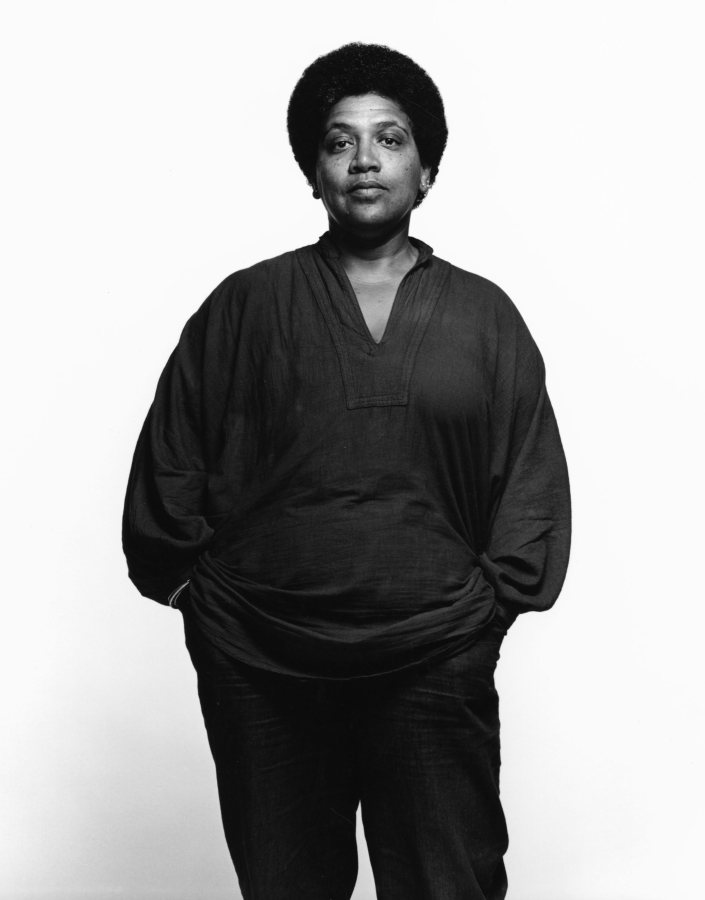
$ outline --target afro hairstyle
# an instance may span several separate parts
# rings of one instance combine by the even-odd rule
[[[448,135],[442,99],[437,87],[425,70],[407,56],[384,45],[357,43],[347,44],[317,59],[305,69],[290,98],[287,119],[289,138],[294,156],[309,183],[314,185],[317,157],[323,124],[331,107],[345,97],[374,93],[396,102],[409,117],[422,165],[430,168],[430,183],[435,180]]]

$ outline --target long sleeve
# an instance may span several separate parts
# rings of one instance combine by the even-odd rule
[[[123,517],[123,546],[131,579],[142,594],[162,603],[167,603],[169,594],[190,576],[194,563],[209,543],[214,531],[208,515],[209,459],[213,456],[209,450],[208,418],[218,417],[223,391],[219,389],[218,367],[222,360],[222,348],[213,344],[214,338],[223,344],[223,327],[213,327],[213,298],[218,294],[218,288],[187,324],[160,378],[155,397],[137,442],[128,484]]]
[[[495,589],[499,615],[508,626],[519,613],[529,610],[547,610],[555,602],[564,581],[570,549],[570,498],[567,468],[554,413],[546,390],[543,360],[523,321],[512,304],[507,305],[498,343],[491,454],[491,510],[487,544],[482,559],[484,573]]]

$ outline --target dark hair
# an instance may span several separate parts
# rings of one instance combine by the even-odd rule
[[[424,69],[407,56],[384,45],[356,43],[350,43],[320,57],[307,67],[295,87],[289,102],[287,121],[289,138],[295,158],[310,184],[314,184],[317,156],[323,123],[332,106],[345,97],[375,93],[399,104],[409,118],[422,165],[430,168],[430,182],[434,182],[447,139],[447,128],[442,99],[436,86]]]

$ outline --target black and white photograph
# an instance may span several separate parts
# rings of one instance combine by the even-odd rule
[[[316,0],[250,7],[234,2],[36,2],[0,6],[0,65],[4,77],[3,336],[5,610],[1,657],[5,735],[0,752],[0,900],[668,900],[701,896],[705,811],[704,593],[698,578],[703,540],[705,224],[702,13],[694,2],[441,3],[346,7]]]

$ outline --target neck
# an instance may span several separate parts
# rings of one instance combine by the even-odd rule
[[[403,267],[410,268],[417,256],[417,251],[409,242],[409,217],[407,216],[393,231],[371,236],[354,234],[340,229],[335,222],[329,220],[330,235],[341,255],[341,261],[346,270],[382,270],[392,267]]]

